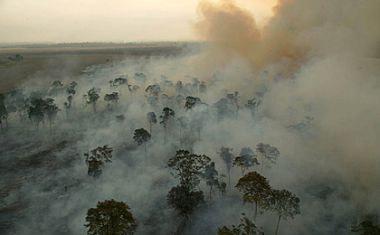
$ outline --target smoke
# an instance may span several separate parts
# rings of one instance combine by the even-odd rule
[[[293,220],[281,222],[280,234],[348,234],[351,222],[366,214],[379,214],[380,157],[378,149],[380,132],[379,118],[380,82],[379,40],[378,15],[380,4],[377,0],[357,1],[332,0],[328,1],[288,0],[277,3],[273,17],[263,26],[258,26],[250,12],[231,0],[214,3],[202,1],[199,7],[200,18],[194,28],[209,44],[200,46],[201,51],[189,49],[186,53],[175,56],[130,57],[121,62],[88,67],[82,75],[74,78],[63,74],[63,82],[67,84],[74,79],[78,82],[77,94],[74,98],[74,106],[67,117],[63,110],[64,92],[54,98],[61,109],[52,134],[45,128],[37,131],[29,122],[21,122],[13,113],[9,119],[11,128],[1,136],[0,143],[4,170],[3,185],[16,185],[1,202],[7,208],[22,208],[15,216],[11,211],[15,234],[85,234],[85,213],[99,201],[111,198],[127,202],[139,223],[137,234],[173,234],[180,222],[174,210],[167,206],[166,194],[177,182],[166,167],[167,161],[179,147],[210,156],[220,174],[226,174],[224,163],[217,153],[221,146],[231,147],[236,155],[244,147],[254,148],[257,143],[263,142],[276,146],[282,154],[275,166],[262,172],[274,188],[290,190],[300,197],[302,214]],[[252,216],[252,207],[242,204],[240,193],[232,189],[225,197],[215,194],[214,199],[192,214],[192,222],[186,229],[185,234],[214,234],[219,226],[237,224],[241,212]],[[152,140],[148,145],[147,153],[133,142],[133,131],[138,128],[148,129],[146,114],[153,111],[159,116],[164,106],[174,108],[177,117],[185,117],[199,128],[200,139],[193,125],[180,130],[186,141],[181,144],[178,125],[173,125],[165,142],[165,131],[161,125],[153,125]],[[108,164],[99,179],[88,177],[83,153],[106,143],[114,148],[113,162]],[[116,88],[120,93],[120,102],[110,110],[103,98],[105,94],[115,91],[108,81],[120,76],[128,76],[128,84],[141,86],[139,90],[132,94],[126,86]],[[178,92],[174,84],[180,80],[184,82],[185,95],[199,96],[203,102],[209,104],[208,108],[201,107],[185,112],[182,103],[176,100]],[[44,78],[42,73],[36,73],[32,81],[25,83],[22,87],[26,97],[37,91],[45,93],[52,78]],[[219,114],[214,104],[235,91],[239,92],[239,111],[224,110],[224,115]],[[97,105],[98,114],[93,113],[90,107],[83,104],[82,95],[93,87],[100,88],[101,97]],[[144,89],[150,84],[160,84],[162,91],[168,97],[160,96],[157,103],[151,104]],[[265,213],[255,222],[269,234],[273,232],[275,214]],[[244,104],[255,96],[263,102],[254,117]],[[194,88],[194,77],[207,83],[207,93]],[[231,174],[233,186],[241,176],[241,171],[234,167]],[[142,72],[147,76],[145,81],[134,74]],[[124,115],[124,121],[116,120],[115,115]],[[200,188],[207,192],[207,185],[201,183]]]
[[[198,8],[200,18],[195,26],[195,30],[199,35],[201,39],[212,42],[212,48],[210,58],[220,58],[221,64],[237,56],[243,57],[252,64],[252,69],[262,69],[275,64],[281,64],[280,72],[285,76],[292,76],[297,69],[306,61],[312,59],[316,56],[321,57],[333,54],[378,55],[380,30],[377,24],[379,17],[377,13],[379,9],[379,4],[377,0],[363,1],[344,1],[338,0],[317,2],[309,0],[303,1],[291,0],[279,1],[273,9],[274,15],[261,29],[256,25],[254,16],[246,9],[239,6],[234,0],[226,0],[214,2],[202,0]]]
[[[266,84],[269,90],[264,97],[263,112],[272,122],[289,125],[308,116],[313,117],[313,138],[299,139],[292,143],[288,138],[283,148],[293,152],[293,161],[302,162],[306,170],[303,177],[309,176],[324,182],[332,179],[344,182],[344,186],[348,191],[350,202],[358,213],[378,213],[379,205],[374,198],[378,197],[380,156],[378,150],[380,131],[379,127],[380,73],[380,30],[378,26],[380,5],[380,1],[347,1],[335,0],[329,1],[295,0],[279,1],[275,8],[273,17],[261,29],[256,25],[254,15],[234,1],[225,0],[217,2],[201,1],[199,8],[200,19],[194,28],[201,38],[210,42],[210,49],[206,53],[204,64],[211,65],[207,68],[212,70],[218,67],[229,67],[237,61],[244,61],[240,64],[248,63],[251,70],[251,79],[242,82],[238,71],[225,84],[236,84],[235,89],[246,91],[251,89],[251,94],[257,91],[258,84],[262,84],[263,77],[273,81]],[[267,130],[264,135],[280,132],[278,126],[276,130]],[[315,165],[319,166],[316,171],[312,170]]]

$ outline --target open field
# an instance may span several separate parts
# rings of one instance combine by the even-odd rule
[[[92,65],[112,63],[120,61],[128,57],[163,56],[175,55],[180,53],[185,49],[186,43],[140,43],[118,44],[108,43],[88,43],[86,44],[75,44],[31,45],[19,46],[6,45],[0,46],[0,93],[7,91],[15,87],[29,79],[40,78],[50,78],[55,80],[59,80],[65,77],[74,77],[80,75],[85,67]],[[22,55],[24,60],[18,62],[9,60],[8,58],[17,54]]]

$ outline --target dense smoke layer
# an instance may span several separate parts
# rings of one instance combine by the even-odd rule
[[[315,56],[322,57],[334,54],[350,54],[372,56],[379,55],[379,44],[380,30],[378,26],[379,18],[379,2],[375,0],[363,1],[344,1],[340,0],[324,1],[316,1],[308,0],[304,1],[290,0],[279,1],[274,10],[274,15],[265,26],[259,29],[252,14],[247,10],[238,6],[233,0],[223,0],[216,3],[205,0],[199,4],[200,19],[195,29],[203,39],[213,42],[218,55],[224,55],[224,60],[236,56],[242,56],[256,68],[262,68],[281,63],[283,68],[281,72],[290,71],[294,72],[294,67],[299,68],[305,60],[311,59]]]
[[[95,206],[97,202],[111,198],[127,202],[139,223],[137,234],[172,234],[177,231],[180,220],[175,211],[167,205],[166,196],[168,191],[178,183],[166,166],[167,161],[180,148],[207,155],[214,161],[219,174],[227,174],[225,165],[218,153],[221,147],[231,147],[236,155],[244,146],[253,148],[260,142],[271,144],[280,150],[281,156],[272,168],[252,168],[263,174],[274,188],[290,190],[301,199],[301,215],[291,220],[281,222],[280,234],[349,234],[351,223],[368,214],[380,214],[380,158],[378,150],[380,131],[380,65],[378,48],[380,40],[379,15],[380,2],[376,0],[356,1],[332,0],[328,1],[300,0],[283,0],[275,9],[275,14],[264,27],[257,27],[254,18],[249,12],[231,1],[216,3],[202,1],[199,7],[200,19],[195,27],[202,37],[210,41],[210,45],[199,53],[192,51],[179,56],[140,58],[130,58],[120,63],[88,67],[84,74],[77,78],[78,87],[72,108],[66,115],[63,104],[67,98],[65,92],[51,93],[47,92],[54,78],[40,78],[36,73],[33,80],[21,87],[26,98],[37,92],[44,97],[53,96],[61,110],[50,132],[47,124],[37,129],[26,120],[22,122],[15,113],[9,116],[10,129],[0,135],[1,153],[4,165],[3,185],[19,185],[18,189],[9,191],[1,202],[5,207],[20,209],[18,214],[13,214],[14,234],[84,234],[87,230],[84,226],[87,209]],[[233,167],[231,174],[232,189],[224,196],[217,194],[193,214],[191,222],[181,233],[188,234],[215,234],[219,226],[237,224],[243,211],[252,218],[252,205],[242,204],[241,195],[233,186],[242,175],[240,169]],[[153,111],[159,116],[165,106],[172,107],[178,117],[185,117],[191,125],[181,129],[176,121],[167,131],[159,124],[153,126],[152,138],[147,147],[147,153],[133,142],[133,131],[138,128],[149,129],[145,114]],[[83,153],[106,144],[114,148],[113,162],[107,165],[98,180],[88,176]],[[197,96],[209,106],[200,106],[190,111],[185,111],[182,103],[176,100],[177,94]],[[255,222],[268,234],[273,234],[276,217],[273,213],[264,213]],[[92,87],[101,88],[95,114],[90,106],[84,104],[82,97]],[[227,108],[220,110],[216,104],[236,91],[239,110]],[[121,76],[127,78],[130,86],[138,85],[141,89],[131,92],[127,86],[111,87],[109,81]],[[103,96],[115,91],[120,92],[120,101],[115,105],[109,106]],[[144,90],[149,85],[160,84],[161,90],[158,100]],[[245,106],[255,96],[262,104],[254,112]],[[199,92],[197,79],[207,84],[207,92]],[[183,80],[185,91],[176,90],[174,83]],[[74,79],[63,75],[61,79],[66,86]],[[201,183],[200,188],[207,192],[207,185]],[[40,166],[40,158],[48,161]],[[122,115],[124,119],[115,118]]]

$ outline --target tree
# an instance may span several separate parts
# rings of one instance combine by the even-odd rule
[[[142,128],[138,129],[137,128],[134,132],[134,134],[133,138],[138,145],[140,145],[144,144],[145,152],[145,154],[147,150],[146,148],[146,144],[151,138],[151,136],[149,132]]]
[[[172,188],[169,192],[167,196],[167,200],[169,205],[178,211],[180,215],[184,217],[183,225],[179,227],[179,230],[185,226],[187,220],[196,207],[201,204],[204,200],[204,196],[202,191],[195,190],[200,182],[200,178],[204,172],[207,165],[210,161],[210,158],[204,155],[199,155],[193,154],[188,151],[184,150],[178,150],[175,156],[169,159],[168,163],[168,167],[172,169],[175,176],[179,178],[180,184]]]
[[[261,235],[265,234],[255,225],[255,223],[248,219],[245,215],[246,214],[241,214],[244,216],[239,220],[241,221],[239,225],[235,226],[236,225],[232,225],[232,228],[229,228],[225,226],[221,227],[223,228],[218,228],[218,235]]]
[[[105,163],[108,162],[113,162],[111,161],[113,149],[112,148],[107,146],[107,145],[102,146],[104,147],[98,147],[92,150],[88,153],[83,153],[86,158],[86,162],[88,166],[88,174],[89,176],[98,177],[102,173],[102,169]]]
[[[167,196],[167,201],[169,205],[173,208],[178,211],[178,213],[186,219],[190,218],[189,217],[195,209],[196,208],[203,202],[204,202],[204,196],[202,191],[196,191],[190,190],[188,187],[181,185],[172,188],[169,192]]]
[[[51,130],[52,124],[57,115],[60,110],[56,104],[54,103],[54,99],[50,98],[48,98],[43,102],[45,102],[44,106],[44,110],[43,110],[46,115],[47,119],[48,119],[49,125],[50,130]]]
[[[249,168],[259,164],[259,163],[252,149],[248,147],[245,147],[241,149],[239,156],[235,157],[233,164],[235,166],[241,167],[242,175],[244,175],[245,171],[249,169]]]
[[[256,151],[261,160],[262,171],[265,163],[266,163],[267,166],[271,166],[268,164],[275,164],[280,154],[279,150],[275,147],[268,144],[259,143],[256,147]]]
[[[235,91],[234,93],[228,94],[226,95],[228,96],[226,96],[230,103],[233,104],[235,110],[235,114],[236,116],[234,117],[237,117],[240,107],[239,104],[239,92]]]
[[[174,170],[175,174],[180,180],[180,185],[189,188],[189,190],[193,190],[197,186],[198,186],[200,182],[200,178],[204,172],[204,171],[211,160],[208,156],[204,155],[199,155],[191,153],[186,150],[178,150],[175,156],[169,159],[168,163],[168,167]]]
[[[161,120],[160,123],[161,124],[163,125],[165,132],[165,137],[164,139],[166,143],[167,130],[170,120],[172,120],[175,116],[175,112],[171,109],[167,107],[165,107],[162,112],[162,115],[160,115]]]
[[[152,84],[154,85],[150,85],[145,89],[145,93],[146,91],[149,95],[157,97],[161,91],[161,89],[159,85],[157,84]]]
[[[255,97],[247,101],[247,104],[245,105],[246,109],[247,107],[251,112],[252,117],[254,117],[258,111],[260,104],[261,106],[261,102],[260,98]]]
[[[212,198],[212,192],[214,187],[218,187],[219,185],[218,175],[218,171],[215,168],[215,162],[212,162],[206,166],[203,174],[203,178],[206,180],[206,184],[210,187],[209,196],[210,201]]]
[[[137,223],[130,210],[129,206],[125,203],[116,201],[112,199],[110,200],[106,200],[102,202],[98,202],[96,208],[90,208],[87,212],[85,228],[86,227],[88,228],[87,235],[127,235],[132,234],[136,231]]]
[[[257,209],[259,204],[264,204],[268,198],[271,192],[271,188],[266,178],[258,173],[254,171],[255,172],[250,172],[240,178],[236,186],[235,186],[239,191],[243,193],[243,201],[246,202],[251,203],[255,203],[254,219],[256,220],[257,214]]]
[[[109,109],[111,109],[112,104],[114,104],[118,103],[119,99],[119,93],[117,92],[113,92],[109,94],[105,94],[104,99],[107,103],[108,110]]]
[[[147,113],[147,118],[149,125],[149,132],[152,133],[152,128],[153,124],[156,124],[157,122],[156,114],[154,112],[151,112]]]
[[[232,152],[232,148],[222,147],[221,148],[219,154],[223,161],[225,162],[226,166],[227,173],[228,177],[228,183],[231,191],[231,180],[230,173],[233,161],[233,157],[234,157]]]
[[[121,85],[126,85],[124,84],[128,85],[128,80],[127,78],[119,77],[117,78],[116,78],[113,80],[109,81],[111,89],[113,87],[117,87]]]
[[[63,89],[63,83],[61,81],[57,80],[55,81],[53,81],[51,85],[51,86],[50,90],[51,89],[49,93],[51,94],[53,91],[54,93],[57,97],[58,92],[62,90],[60,89]]]
[[[5,95],[1,94],[0,95],[0,128],[4,127],[3,126],[2,124],[4,120],[7,124],[8,113],[7,109],[5,105]]]
[[[96,112],[96,104],[98,100],[100,97],[99,93],[100,91],[100,90],[95,88],[91,88],[84,97],[85,97],[86,101],[87,104],[91,104],[93,108],[93,111]]]
[[[215,108],[217,113],[218,120],[221,120],[225,118],[226,117],[231,118],[236,117],[237,108],[236,107],[234,102],[233,104],[233,100],[226,98],[221,98],[221,99],[217,101],[214,105]]]
[[[38,129],[39,124],[44,120],[44,111],[45,101],[41,98],[32,98],[28,109],[28,116],[30,120],[36,124],[36,125]]]
[[[176,86],[176,92],[177,94],[181,94],[183,90],[183,85],[182,81],[178,80],[180,81],[177,81]]]
[[[364,218],[364,220],[357,224],[352,225],[351,230],[351,231],[356,233],[360,233],[360,235],[379,235],[380,233],[380,226],[376,224],[373,220],[375,219],[374,216],[366,216],[366,218]]]
[[[278,234],[279,227],[280,221],[281,219],[294,218],[295,215],[300,214],[300,208],[299,204],[300,200],[297,196],[287,190],[271,190],[269,196],[263,206],[270,210],[276,212],[278,215],[278,219],[275,232],[276,235]]]
[[[64,106],[66,110],[66,116],[68,116],[69,111],[71,108],[72,107],[73,95],[69,95],[67,98],[67,100],[68,101],[64,102]]]
[[[184,116],[180,116],[182,117],[178,117],[177,120],[179,128],[179,138],[180,146],[182,146],[182,130],[187,127],[189,122],[187,118]]]
[[[76,90],[75,89],[77,85],[77,82],[73,81],[68,85],[68,87],[66,89],[66,93],[70,96],[74,96],[76,94]]]
[[[188,96],[187,98],[186,96],[185,109],[187,110],[191,109],[197,105],[202,103],[200,98],[196,97]]]
[[[147,78],[147,77],[144,73],[140,72],[136,72],[134,76],[135,80],[142,82],[145,82]]]

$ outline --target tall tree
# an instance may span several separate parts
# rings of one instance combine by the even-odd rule
[[[46,114],[47,119],[48,119],[50,131],[51,131],[52,127],[52,123],[53,123],[57,115],[60,110],[56,104],[54,103],[54,99],[50,98],[48,98],[43,102],[45,102],[44,107],[44,114]]]
[[[167,129],[171,120],[175,117],[175,112],[171,109],[169,107],[165,107],[164,109],[163,107],[162,115],[160,115],[161,120],[160,123],[161,124],[163,125],[165,133],[164,134],[164,140],[166,144],[167,134]]]
[[[224,162],[225,163],[228,177],[228,182],[230,190],[231,190],[231,169],[233,162],[234,156],[232,152],[232,148],[222,147],[221,148],[219,154],[222,159]]]
[[[46,114],[47,101],[41,98],[36,98],[32,97],[31,99],[30,97],[30,101],[28,109],[28,116],[30,120],[36,124],[37,128],[38,128],[40,123],[43,122]]]
[[[189,122],[187,118],[184,116],[180,116],[182,117],[178,117],[177,120],[179,128],[179,138],[180,146],[182,146],[183,131],[186,127],[187,128]]]
[[[247,147],[245,147],[241,149],[239,156],[235,157],[233,164],[235,166],[241,167],[242,175],[244,175],[245,171],[249,169],[249,168],[259,164],[258,159],[257,161],[256,155],[251,148]]]
[[[247,101],[247,104],[244,106],[251,111],[251,114],[253,118],[258,112],[260,104],[261,106],[261,102],[260,98],[256,97],[253,98]]]
[[[200,181],[200,177],[204,174],[204,171],[211,160],[208,156],[204,155],[198,155],[190,152],[186,150],[178,150],[175,156],[169,159],[168,163],[168,167],[174,170],[174,174],[180,179],[180,184],[192,190],[196,188],[195,187],[199,185]]]
[[[196,208],[203,202],[204,202],[204,196],[202,191],[191,190],[187,187],[182,185],[177,185],[179,186],[172,187],[167,196],[167,201],[169,205],[173,208],[182,216],[187,220]]]
[[[133,138],[138,145],[140,145],[144,144],[145,153],[146,155],[147,150],[147,146],[146,148],[147,143],[151,138],[151,136],[149,132],[142,128],[138,129],[137,128],[134,132],[134,134]]]
[[[172,188],[169,192],[167,196],[167,200],[169,205],[179,212],[179,213],[184,219],[182,223],[177,232],[180,234],[188,219],[192,213],[204,200],[204,196],[202,191],[197,191],[196,189],[200,182],[200,179],[204,173],[205,168],[210,161],[210,158],[205,155],[199,155],[191,153],[186,150],[177,150],[176,155],[169,159],[168,163],[168,167],[172,169],[175,176],[179,178],[180,184]]]
[[[153,124],[156,124],[157,122],[157,118],[155,113],[153,112],[148,112],[147,115],[147,120],[149,124],[149,132],[152,133],[152,128]]]
[[[209,194],[209,198],[211,201],[212,197],[212,194],[214,187],[218,188],[219,184],[218,172],[215,168],[215,162],[212,162],[206,166],[203,174],[203,178],[206,180],[206,184],[210,187]]]
[[[84,97],[85,97],[86,101],[87,104],[91,104],[93,108],[93,111],[96,112],[96,104],[99,98],[100,98],[99,91],[100,93],[100,89],[92,88],[91,88]]]
[[[280,154],[279,150],[275,147],[268,144],[259,143],[258,145],[257,143],[256,150],[257,154],[260,159],[260,163],[262,168],[261,171],[263,171],[263,169],[264,165],[269,166],[275,164],[278,159],[280,155]]]
[[[278,216],[278,220],[276,226],[275,234],[278,235],[280,220],[283,219],[294,218],[295,215],[300,214],[300,205],[299,207],[300,199],[295,195],[287,190],[271,190],[269,196],[264,204],[265,208],[270,210],[276,212]]]
[[[271,191],[271,188],[266,178],[258,173],[254,171],[248,173],[239,179],[239,180],[236,186],[235,186],[239,191],[243,193],[243,201],[246,202],[251,203],[255,203],[254,219],[256,220],[258,206],[264,204],[270,195]]]
[[[67,97],[67,101],[65,103],[64,101],[64,105],[66,112],[66,116],[68,117],[69,112],[72,106],[73,96],[74,95],[70,95]]]
[[[130,210],[129,206],[125,203],[116,201],[112,199],[110,200],[106,200],[98,203],[96,208],[91,208],[87,211],[86,222],[85,226],[88,228],[87,235],[129,235],[135,232],[137,227],[137,223]]]
[[[85,159],[88,166],[88,174],[89,176],[98,177],[102,173],[102,169],[104,166],[104,164],[111,161],[113,149],[112,148],[107,146],[107,145],[102,146],[104,147],[98,147],[94,149],[87,153],[84,153]]]
[[[105,94],[104,99],[107,103],[107,107],[110,111],[111,110],[113,105],[117,104],[119,100],[119,93],[117,92],[113,92],[109,94]]]

